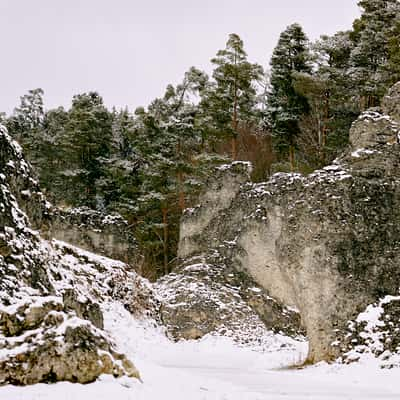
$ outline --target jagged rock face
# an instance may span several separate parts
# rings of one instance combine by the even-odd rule
[[[135,273],[126,264],[89,253],[61,242],[44,240],[32,227],[40,227],[52,218],[52,209],[40,192],[29,166],[24,160],[20,146],[9,137],[4,128],[0,126],[0,383],[28,384],[61,380],[84,383],[93,381],[103,373],[119,376],[123,375],[138,377],[138,372],[127,358],[116,351],[111,339],[103,330],[102,305],[117,299],[135,310],[136,315],[156,314],[158,305],[148,284]],[[144,295],[147,299],[146,310],[142,309]]]
[[[74,245],[89,251],[122,261],[135,267],[139,264],[139,255],[138,246],[125,219],[118,215],[109,215],[84,207],[66,210],[52,208],[51,216],[41,227],[41,232],[44,237],[50,239],[54,238]]]
[[[170,274],[157,281],[155,287],[161,301],[160,317],[170,336],[176,340],[183,339],[197,339],[209,334],[228,336],[237,342],[258,345],[262,345],[265,335],[270,336],[273,332],[304,339],[304,332],[301,327],[299,314],[294,310],[284,307],[272,298],[249,277],[226,265],[223,258],[216,251],[206,257],[195,257],[187,260]]]
[[[43,221],[47,219],[50,206],[46,201],[39,189],[38,183],[34,178],[31,169],[23,157],[22,150],[18,143],[12,140],[4,127],[0,125],[0,183],[1,187],[0,196],[0,226],[6,226],[18,228],[26,223],[26,214],[29,215],[31,225],[35,229],[42,225]]]
[[[109,340],[101,330],[97,329],[88,321],[73,315],[65,313],[65,306],[59,297],[38,297],[35,302],[32,298],[26,303],[1,309],[1,315],[0,328],[5,336],[0,346],[0,353],[8,354],[5,358],[0,356],[0,383],[25,384],[31,384],[39,382],[52,382],[66,380],[73,382],[87,383],[95,380],[100,374],[111,374],[117,377],[124,375],[139,378],[138,372],[130,361],[124,356],[116,352],[112,347]]]
[[[252,276],[269,294],[283,304],[296,307],[299,311],[310,342],[308,359],[312,362],[334,359],[347,350],[339,344],[345,334],[348,320],[352,320],[371,303],[386,295],[396,295],[400,286],[400,270],[398,262],[400,255],[400,149],[397,144],[387,145],[380,141],[373,146],[347,153],[332,165],[307,176],[296,174],[276,174],[267,183],[251,184],[246,164],[229,166],[219,170],[216,175],[220,189],[215,182],[208,185],[209,189],[199,206],[187,212],[182,219],[179,254],[182,259],[209,254],[210,249],[217,249],[226,259],[226,263]],[[357,124],[364,124],[362,130],[376,130],[377,121],[368,115],[361,118],[353,127],[353,137],[357,137],[354,131],[360,128]],[[385,124],[390,117],[379,118],[384,122],[384,142],[396,143],[397,128],[390,130]],[[363,139],[352,144],[371,143]]]
[[[116,215],[112,216],[86,208],[62,210],[49,204],[42,193],[30,167],[23,157],[22,150],[18,143],[11,139],[4,127],[0,126],[0,183],[7,187],[8,192],[0,191],[0,226],[11,226],[18,221],[10,214],[21,211],[26,215],[19,218],[28,218],[30,227],[40,231],[43,237],[50,240],[54,238],[113,259],[117,259],[129,264],[133,267],[138,265],[139,256],[138,247],[126,221],[120,216]],[[0,238],[0,253],[6,251]]]
[[[354,150],[371,146],[378,144],[392,144],[398,140],[398,136],[400,132],[400,124],[387,115],[382,113],[380,109],[375,108],[363,113],[352,125],[349,137],[351,145]]]
[[[350,362],[357,361],[364,356],[373,355],[381,360],[381,368],[387,368],[400,367],[400,296],[386,296],[377,302],[368,306],[363,312],[358,315],[356,319],[348,323],[348,333],[339,344],[343,349],[348,351],[344,353],[343,358],[345,362]]]
[[[382,103],[383,114],[389,115],[396,121],[400,123],[400,82],[398,82],[388,91],[387,95],[383,98]]]

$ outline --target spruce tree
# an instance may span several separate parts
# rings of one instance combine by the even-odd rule
[[[353,32],[349,31],[338,32],[332,36],[322,36],[313,46],[314,55],[316,60],[317,68],[312,79],[322,82],[324,87],[324,92],[320,92],[326,97],[319,103],[325,109],[323,121],[323,127],[325,131],[325,139],[324,157],[326,162],[332,161],[344,148],[348,143],[348,134],[351,124],[357,117],[360,112],[359,101],[360,92],[353,82],[348,76],[351,66],[350,56],[354,48],[354,43],[351,38]]]
[[[97,196],[97,181],[104,176],[104,159],[110,155],[110,145],[112,133],[112,119],[111,115],[104,105],[103,100],[95,91],[74,96],[69,114],[67,129],[70,147],[68,150],[71,156],[71,169],[67,174],[76,185],[75,190],[76,201],[82,204],[95,208],[104,208],[103,199]]]
[[[169,84],[163,97],[155,99],[149,106],[146,112],[142,107],[136,111],[136,130],[133,138],[132,147],[140,156],[143,161],[143,165],[140,170],[141,193],[138,199],[136,233],[149,262],[155,265],[162,265],[164,274],[170,271],[169,263],[175,255],[178,238],[178,226],[181,213],[192,193],[194,184],[193,175],[195,173],[192,158],[199,151],[201,143],[200,134],[196,127],[195,121],[198,108],[195,101],[208,79],[204,73],[192,67],[185,75],[183,80],[177,87]]]
[[[20,98],[20,105],[14,109],[13,115],[7,120],[7,127],[9,131],[23,147],[26,155],[30,162],[37,168],[41,155],[40,146],[43,130],[43,123],[45,114],[44,109],[43,95],[44,93],[42,89],[38,88],[37,89],[29,90],[28,93]]]
[[[281,33],[278,43],[273,52],[270,64],[271,66],[271,75],[270,80],[271,88],[267,98],[268,108],[268,116],[271,124],[274,137],[274,144],[276,149],[279,154],[289,154],[290,165],[292,170],[294,169],[294,155],[296,139],[300,132],[299,122],[301,117],[307,114],[309,110],[309,106],[306,97],[296,92],[294,85],[294,72],[311,73],[311,58],[308,46],[308,40],[302,28],[299,24],[293,24],[287,27],[285,31]]]

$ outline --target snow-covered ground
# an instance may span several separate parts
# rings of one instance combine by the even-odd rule
[[[28,387],[0,386],[0,400],[135,400],[139,399],[144,400],[276,400],[333,400],[400,399],[400,369],[381,370],[373,360],[365,360],[360,363],[348,366],[322,364],[300,370],[287,367],[302,360],[307,350],[306,344],[289,340],[280,336],[271,336],[270,351],[259,352],[248,348],[239,347],[227,338],[207,337],[199,341],[191,341],[175,343],[170,342],[159,328],[153,328],[146,322],[138,322],[119,305],[111,304],[105,309],[106,327],[115,339],[117,346],[133,360],[140,371],[143,382],[124,378],[117,380],[105,375],[101,380],[87,385],[60,383],[50,385],[40,384]]]

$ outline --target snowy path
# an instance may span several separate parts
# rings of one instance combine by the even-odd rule
[[[282,339],[270,344],[275,351],[268,353],[260,353],[244,348],[239,348],[226,338],[209,338],[196,342],[171,343],[158,331],[142,326],[132,319],[124,310],[114,306],[110,311],[106,320],[109,330],[113,332],[121,349],[131,356],[142,375],[143,383],[128,379],[121,379],[117,381],[110,377],[102,377],[101,381],[88,385],[61,383],[53,385],[36,385],[29,387],[0,387],[0,400],[7,400],[186,400],[369,400],[400,400],[400,370],[381,370],[372,362],[360,365],[344,366],[329,366],[324,364],[300,370],[284,369],[280,367],[292,364],[297,361],[306,350],[304,344],[297,344],[297,349],[289,342],[287,347],[279,348]]]

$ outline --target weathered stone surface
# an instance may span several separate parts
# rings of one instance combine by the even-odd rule
[[[398,140],[398,136],[400,132],[400,125],[387,115],[382,113],[380,109],[371,109],[361,114],[359,118],[353,123],[349,133],[349,137],[350,143],[353,149],[367,148],[379,144],[396,143]]]
[[[400,258],[400,149],[398,144],[388,145],[388,137],[395,135],[390,117],[374,116],[365,118],[372,133],[353,142],[354,147],[370,147],[345,154],[332,165],[306,176],[298,174],[275,174],[268,182],[259,184],[245,183],[235,187],[219,188],[214,182],[208,185],[209,190],[196,209],[188,211],[182,220],[179,253],[181,259],[206,255],[215,248],[226,259],[228,264],[249,275],[280,303],[298,308],[310,342],[308,359],[312,362],[334,359],[344,352],[340,347],[331,345],[346,335],[347,321],[353,320],[370,304],[384,296],[397,294],[400,286],[400,270],[398,262]],[[244,182],[249,174],[236,167],[225,167],[226,178],[218,176],[218,183],[223,186],[224,182]],[[373,145],[372,136],[378,141]],[[242,174],[234,179],[234,174]]]
[[[40,229],[43,236],[48,239],[54,238],[60,240],[89,251],[114,259],[122,261],[130,265],[134,269],[139,263],[139,255],[138,246],[126,221],[120,215],[108,215],[85,207],[66,210],[63,210],[53,207],[49,218],[41,225]]]
[[[149,304],[153,304],[154,295],[145,283],[140,284],[141,278],[126,264],[89,253],[61,242],[44,240],[32,227],[39,228],[51,221],[52,208],[41,194],[28,164],[24,161],[21,149],[10,137],[4,128],[0,126],[0,383],[28,384],[61,380],[84,383],[94,381],[100,374],[124,375],[138,377],[138,373],[132,363],[115,349],[110,338],[103,330],[103,316],[100,304],[114,301],[115,289],[118,284],[122,287],[128,286],[134,294],[135,299],[144,295],[135,293],[145,286]],[[135,307],[136,313],[145,315],[145,311],[132,298],[130,306]]]
[[[184,238],[191,237],[195,237],[202,234],[207,226],[208,227],[219,214],[229,207],[230,203],[235,197],[242,184],[250,179],[251,167],[250,163],[235,162],[228,168],[223,167],[216,169],[214,176],[208,183],[208,190],[204,192],[202,200],[203,207],[198,207],[186,210],[186,216],[193,215],[190,224],[181,223],[180,232],[180,236]],[[184,254],[191,253],[190,241],[181,240],[179,244],[179,253]]]
[[[391,116],[394,120],[400,123],[400,81],[390,88],[387,94],[382,101],[382,108],[384,113]]]
[[[113,349],[109,341],[101,331],[97,329],[89,322],[64,312],[61,298],[37,298],[37,303],[27,303],[17,307],[4,308],[0,310],[0,328],[6,336],[0,345],[0,384],[9,383],[20,385],[32,384],[40,382],[54,382],[63,380],[82,383],[93,382],[100,374],[110,374],[118,377],[124,375],[139,378],[138,372],[130,361]]]
[[[35,179],[30,167],[23,157],[22,150],[18,143],[12,140],[4,127],[0,125],[0,183],[5,187],[0,192],[0,227],[16,225],[16,223],[22,226],[25,220],[27,215],[29,215],[31,225],[35,230],[45,222],[49,215],[49,206],[39,188],[37,180]],[[4,190],[7,185],[7,192]]]
[[[157,281],[155,288],[160,297],[161,302],[160,317],[170,336],[175,339],[198,339],[207,334],[217,334],[231,337],[238,342],[258,344],[263,338],[267,331],[298,337],[302,337],[304,333],[300,325],[300,318],[298,313],[280,305],[277,301],[272,298],[249,277],[226,265],[223,258],[216,251],[206,257],[196,257],[188,259],[184,264],[175,269],[173,273],[166,276]]]
[[[387,296],[377,302],[370,305],[354,320],[348,323],[348,333],[342,340],[338,340],[335,345],[341,348],[344,354],[343,358],[345,362],[350,362],[357,361],[364,356],[372,354],[380,359],[382,368],[400,367],[400,296]]]
[[[68,289],[63,292],[63,299],[64,307],[66,311],[71,310],[75,311],[76,315],[80,318],[88,320],[95,326],[100,329],[104,329],[103,316],[99,304],[93,302],[89,299],[85,297],[79,299],[77,293],[72,289]]]

